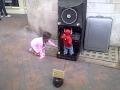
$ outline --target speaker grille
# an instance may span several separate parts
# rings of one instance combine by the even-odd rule
[[[68,8],[80,5],[82,3],[83,3],[84,0],[58,0],[58,4],[59,6]]]

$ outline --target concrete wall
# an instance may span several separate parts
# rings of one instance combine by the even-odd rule
[[[52,33],[52,34],[54,40],[57,36],[57,17],[58,19],[57,10],[58,12],[57,5],[58,1],[56,0],[27,0],[27,11],[28,19],[29,23],[32,27],[34,29],[40,34],[42,34],[43,31],[48,31]]]
[[[57,20],[58,16],[57,11],[58,13],[58,8],[57,6],[58,0],[27,0],[27,13],[29,22],[32,28],[36,30],[37,32],[41,34],[44,31],[48,31],[52,33],[54,39],[57,38]],[[113,24],[111,36],[110,41],[110,45],[113,46],[120,46],[120,34],[119,36],[120,30],[120,0],[88,0],[87,9],[87,17],[90,16],[95,16],[99,15],[111,17],[113,18]]]

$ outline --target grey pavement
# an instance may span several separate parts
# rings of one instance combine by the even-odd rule
[[[32,54],[28,52],[28,50],[30,46],[30,42],[33,38],[38,37],[36,33],[30,29],[27,20],[27,16],[25,15],[12,15],[12,17],[10,18],[3,18],[0,22],[0,73],[0,90],[120,90],[120,70],[118,69],[111,68],[100,65],[89,63],[84,62],[84,60],[78,61],[70,61],[56,58],[56,57],[51,55],[47,56],[43,59],[40,59]],[[64,70],[65,72],[64,84],[60,88],[56,88],[53,86],[52,79],[53,81],[52,73],[53,69]]]

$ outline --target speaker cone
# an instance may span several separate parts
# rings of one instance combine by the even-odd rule
[[[63,10],[62,14],[61,15],[62,21],[67,24],[71,24],[75,22],[77,19],[77,13],[74,9],[70,8]]]

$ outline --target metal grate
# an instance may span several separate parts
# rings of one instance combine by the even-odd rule
[[[119,53],[118,47],[109,47],[109,48],[108,52],[104,53],[103,52],[89,51],[86,50],[79,56],[93,59],[106,61],[109,62],[114,62],[112,63],[118,62],[118,51]]]

